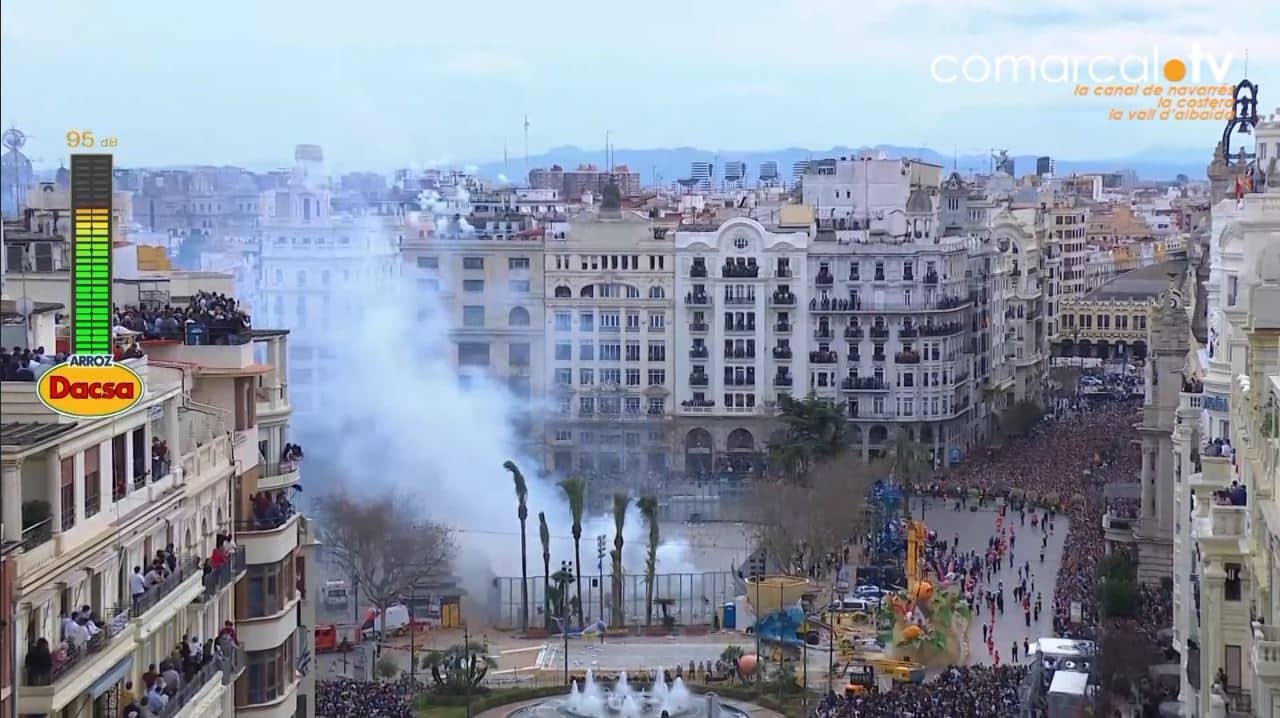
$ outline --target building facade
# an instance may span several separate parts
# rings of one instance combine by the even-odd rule
[[[691,475],[709,475],[714,471],[745,471],[758,466],[772,429],[772,418],[779,394],[805,396],[811,364],[833,364],[833,356],[808,352],[810,328],[806,324],[809,299],[805,277],[808,237],[804,232],[774,233],[753,219],[737,218],[713,227],[683,227],[675,235],[675,344],[679,349],[674,356],[676,436],[685,461],[682,470]]]
[[[636,212],[603,210],[574,217],[563,239],[547,241],[544,259],[546,383],[551,411],[544,431],[547,441],[546,466],[560,474],[635,478],[667,472],[671,443],[671,406],[674,393],[675,261],[671,234]]]

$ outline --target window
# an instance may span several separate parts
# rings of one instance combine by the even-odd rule
[[[294,569],[292,558],[287,557],[279,562],[271,564],[250,565],[246,570],[247,587],[244,605],[237,599],[236,605],[238,617],[242,619],[260,618],[280,613],[296,593],[293,577]]]
[[[463,270],[484,270],[484,257],[463,257]]]
[[[425,269],[438,269],[438,258],[433,256],[418,256],[416,262],[418,267]]]
[[[651,341],[648,346],[648,361],[665,361],[665,346],[664,342],[658,341]]]
[[[602,331],[610,331],[615,332],[619,330],[620,314],[616,311],[602,311],[599,318],[599,326]]]
[[[530,259],[526,257],[510,257],[508,260],[508,266],[509,270],[528,270],[530,267]]]
[[[649,386],[665,386],[665,369],[650,369],[648,372],[648,382]]]
[[[614,368],[606,368],[601,370],[600,375],[600,381],[602,385],[621,385],[621,370]]]
[[[627,342],[625,347],[626,351],[626,361],[631,362],[642,360],[640,352],[641,346],[639,342]]]
[[[237,698],[237,702],[242,702],[246,705],[268,703],[278,698],[293,682],[294,671],[293,642],[287,641],[278,647],[264,651],[246,653],[246,664],[243,683],[237,683],[237,692],[243,689],[244,695]]]
[[[572,344],[569,342],[557,342],[555,346],[554,355],[555,360],[560,361],[572,361]]]
[[[641,374],[639,369],[626,369],[626,386],[639,386]]]
[[[530,326],[530,316],[528,310],[522,307],[513,307],[509,313],[509,325],[515,327],[525,327]]]
[[[517,343],[509,345],[509,367],[526,367],[530,366],[531,352],[530,344],[526,343]]]
[[[579,370],[579,384],[583,386],[590,386],[594,384],[594,370],[587,368]]]
[[[640,328],[640,314],[637,312],[628,312],[626,316],[626,331],[631,332],[637,332]]]
[[[567,312],[556,312],[554,316],[555,331],[571,331],[571,315]]]
[[[579,360],[594,360],[594,345],[592,341],[583,341],[580,343]]]
[[[531,286],[529,280],[518,280],[514,279],[508,281],[509,289],[512,293],[519,294],[529,294]]]
[[[594,331],[594,313],[590,311],[584,311],[580,313],[580,322],[579,327],[581,331],[588,332]]]
[[[484,291],[484,280],[478,279],[468,279],[463,281],[463,291],[475,293]]]
[[[595,406],[594,397],[581,397],[579,405],[579,416],[590,416],[594,414],[594,408]]]
[[[123,499],[127,492],[128,486],[127,468],[128,434],[123,434],[113,437],[112,444],[112,502],[117,502]]]
[[[1238,602],[1242,600],[1242,582],[1241,578],[1242,568],[1241,564],[1231,563],[1226,563],[1224,566],[1226,577],[1224,584],[1224,599],[1227,601]]]
[[[662,312],[651,312],[649,315],[649,326],[650,330],[663,330],[665,326],[665,314]]]
[[[84,451],[84,515],[88,518],[97,514],[101,510],[100,446],[94,446]]]
[[[555,371],[555,384],[562,386],[569,386],[572,382],[572,370],[568,368],[557,368]]]
[[[600,360],[605,361],[620,361],[621,357],[621,345],[617,342],[602,342],[600,346]]]
[[[665,400],[661,398],[650,398],[648,404],[648,414],[651,416],[661,416],[665,414]]]
[[[649,299],[662,299],[665,297],[665,293],[663,287],[659,286],[652,286],[649,291]]]
[[[458,344],[459,358],[459,366],[486,367],[490,366],[490,344],[481,342],[464,342]]]
[[[463,323],[464,327],[477,328],[482,328],[485,324],[485,311],[483,306],[472,306],[463,306]]]

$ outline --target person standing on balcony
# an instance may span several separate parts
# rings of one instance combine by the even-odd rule
[[[139,599],[145,592],[147,583],[142,571],[141,566],[135,566],[133,572],[129,578],[129,587],[132,600],[135,608]]]

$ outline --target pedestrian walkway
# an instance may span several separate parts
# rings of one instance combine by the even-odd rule
[[[1005,584],[1005,611],[996,617],[994,647],[999,653],[1002,665],[1010,663],[1013,643],[1017,640],[1019,662],[1025,662],[1023,639],[1033,642],[1042,636],[1052,635],[1052,596],[1059,567],[1062,561],[1064,540],[1067,533],[1068,520],[1060,514],[1056,519],[1046,547],[1044,561],[1040,562],[1040,528],[1032,528],[1030,513],[1023,526],[1018,512],[1009,510],[1004,523],[1013,527],[1015,539],[1012,562],[1007,563],[999,573],[993,573],[991,582],[978,590],[995,589],[1001,580]],[[985,554],[988,539],[996,535],[996,513],[995,508],[973,512],[967,510],[953,511],[953,503],[934,498],[912,500],[912,516],[923,518],[929,530],[937,532],[939,540],[951,541],[958,533],[961,552],[974,551]],[[1029,629],[1026,625],[1021,607],[1013,596],[1013,589],[1018,583],[1018,567],[1022,566],[1029,561],[1035,589],[1030,593],[1033,605],[1036,591],[1044,597],[1039,621],[1033,619]],[[981,623],[990,623],[991,617],[984,602],[974,619],[969,635],[969,664],[995,664],[983,640]]]

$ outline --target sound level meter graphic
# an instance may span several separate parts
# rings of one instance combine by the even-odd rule
[[[111,355],[113,347],[112,336],[112,193],[113,157],[108,154],[73,154],[71,160],[72,257],[71,353],[77,355]]]

